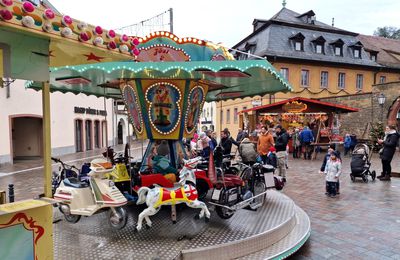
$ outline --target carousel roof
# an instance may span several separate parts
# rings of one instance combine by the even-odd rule
[[[202,61],[180,62],[112,62],[51,68],[50,79],[51,91],[82,93],[89,95],[102,96],[116,98],[121,98],[119,84],[121,80],[134,79],[171,79],[194,80],[206,85],[210,88],[206,98],[207,101],[212,101],[232,99],[279,92],[286,92],[291,90],[289,83],[274,69],[272,65],[265,60],[244,60],[242,61]],[[29,82],[27,87],[37,89],[41,89],[42,86],[40,82]]]
[[[333,112],[338,112],[343,113],[356,112],[360,111],[356,108],[350,107],[334,103],[320,101],[315,99],[310,99],[302,97],[293,98],[274,103],[266,105],[259,106],[239,111],[239,113],[244,113],[252,111],[256,111],[259,113],[276,113],[283,112],[282,107],[284,105],[293,102],[301,102],[307,104],[308,108],[302,113],[307,113],[326,112],[324,113]]]

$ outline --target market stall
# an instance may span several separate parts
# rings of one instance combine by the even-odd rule
[[[357,112],[358,109],[338,104],[300,97],[297,97],[267,105],[255,107],[240,111],[240,124],[243,129],[247,129],[251,132],[258,131],[263,126],[267,126],[272,127],[279,124],[290,132],[297,128],[301,129],[306,126],[310,127],[315,137],[315,145],[326,145],[330,143],[339,143],[343,141],[343,138],[340,134],[340,115],[346,113]]]

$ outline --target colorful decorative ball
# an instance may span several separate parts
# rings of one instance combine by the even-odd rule
[[[122,34],[124,35],[121,35],[120,40],[122,42],[126,42],[130,39],[129,38],[126,34]]]
[[[54,19],[55,17],[55,12],[54,14],[53,10],[49,9],[46,9],[43,14],[43,18],[49,20]]]
[[[119,47],[120,52],[124,53],[122,52],[128,52],[129,51],[129,47],[126,45],[125,44],[121,44]]]
[[[53,29],[52,25],[50,24],[52,23],[44,23],[42,27],[43,31],[48,32],[48,33],[52,31]]]
[[[3,20],[7,21],[12,19],[13,17],[13,15],[11,11],[7,10],[0,10],[0,18]]]
[[[135,48],[134,50],[133,48],[133,54],[137,56],[140,54],[140,50],[139,50]]]
[[[93,32],[97,35],[101,35],[103,32],[103,30],[101,26],[96,26],[93,30]]]
[[[79,40],[85,42],[89,40],[90,38],[90,37],[87,32],[81,32],[79,36]]]
[[[107,33],[107,37],[109,38],[113,38],[117,35],[116,34],[114,30],[109,30]]]
[[[94,38],[96,39],[93,40],[93,44],[96,46],[100,46],[103,45],[104,41],[102,38],[103,37],[98,37],[100,36]]]
[[[72,31],[69,27],[64,27],[66,28],[62,28],[61,31],[61,35],[64,37],[68,37],[72,36],[73,32]]]
[[[72,24],[73,21],[71,17],[67,15],[66,15],[62,17],[62,23],[64,26],[68,26]]]
[[[35,22],[33,18],[30,16],[24,16],[22,19],[22,24],[27,27],[33,27]]]
[[[109,49],[116,49],[117,47],[116,43],[114,41],[110,41],[107,46]]]
[[[80,22],[80,24],[79,22],[77,26],[79,30],[84,30],[88,27],[87,23],[83,22]]]
[[[1,0],[0,3],[2,5],[6,7],[10,6],[14,3],[13,2],[12,0]]]
[[[27,12],[25,13],[30,13],[34,11],[35,10],[35,6],[30,2],[29,1],[25,1],[22,6],[23,11]]]
[[[139,43],[139,39],[138,38],[134,38],[132,41],[132,42],[134,45],[138,45]]]

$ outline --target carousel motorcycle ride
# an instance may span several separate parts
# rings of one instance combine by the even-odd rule
[[[81,169],[78,169],[76,166],[68,164],[64,162],[60,159],[59,158],[51,157],[51,160],[55,162],[60,164],[58,171],[53,171],[52,174],[51,184],[52,186],[52,194],[53,196],[56,190],[60,185],[62,181],[66,178],[74,177],[79,179],[80,181],[84,181],[88,182],[88,178],[87,173],[91,172],[89,166],[91,165],[86,163],[83,164]]]
[[[65,178],[57,189],[54,195],[54,200],[58,205],[66,220],[71,223],[75,223],[79,221],[82,216],[90,216],[101,211],[108,210],[108,221],[111,227],[117,229],[121,229],[126,225],[127,219],[127,215],[126,211],[122,206],[127,205],[127,200],[111,180],[105,178],[105,174],[113,170],[110,163],[103,164],[104,160],[95,159],[91,163],[91,170],[88,174],[89,178],[89,182],[83,182],[74,177]]]
[[[126,145],[124,155],[115,153],[111,147],[108,147],[106,152],[103,153],[103,156],[109,159],[111,163],[115,164],[115,169],[112,171],[106,174],[106,177],[113,181],[128,200],[133,202],[137,200],[137,191],[142,187],[148,187],[152,188],[156,185],[167,188],[173,188],[177,178],[176,177],[172,178],[164,174],[156,172],[152,167],[143,172],[139,172],[142,165],[141,161],[128,162],[129,160],[128,152],[129,148]],[[196,177],[196,187],[200,201],[204,199],[209,189],[212,188],[212,184],[206,175],[205,171],[195,168],[194,173]]]

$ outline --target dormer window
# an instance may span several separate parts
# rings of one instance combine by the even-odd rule
[[[303,34],[301,33],[297,33],[297,34],[289,38],[294,44],[294,49],[297,51],[304,51],[304,40],[305,38]]]
[[[343,40],[339,39],[329,44],[333,46],[335,56],[343,56],[343,47],[344,43]]]
[[[299,18],[304,22],[308,24],[315,24],[316,17],[315,16],[315,12],[314,14],[313,10],[311,10],[298,16],[296,17]]]
[[[342,47],[338,46],[335,46],[335,55],[338,56],[342,56]]]
[[[368,50],[370,55],[370,60],[374,61],[375,63],[377,60],[378,51]]]
[[[325,54],[325,45],[326,39],[325,41],[324,37],[321,36],[317,38],[313,40],[312,39],[312,43],[314,43],[315,47],[315,52],[318,54]]]
[[[302,43],[303,42],[297,41],[295,43],[295,50],[298,51],[302,51],[303,50]]]
[[[352,48],[353,52],[354,59],[355,58],[361,59],[361,51],[363,46],[361,42],[359,41],[351,45],[348,46],[351,48]]]
[[[256,45],[256,41],[250,41],[246,43],[245,46],[245,52],[249,54],[253,54],[255,53]],[[247,55],[248,57],[251,55]]]
[[[361,53],[359,49],[354,49],[354,57],[357,58],[361,58]]]

